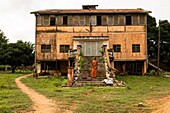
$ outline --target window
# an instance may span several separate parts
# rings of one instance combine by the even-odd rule
[[[80,18],[80,16],[74,16],[74,24],[75,26],[79,26]]]
[[[37,26],[40,26],[41,24],[41,16],[37,16],[36,21]]]
[[[70,45],[60,45],[60,53],[67,53],[69,49]]]
[[[41,45],[41,53],[50,53],[51,51],[51,45]]]
[[[139,25],[138,19],[139,21],[138,16],[139,15],[134,15],[132,16],[133,18],[133,25]]]
[[[73,24],[73,16],[68,16],[68,25],[72,26]]]
[[[118,15],[114,15],[114,25],[118,25]]]
[[[56,19],[56,24],[59,25],[63,25],[63,17],[61,16],[57,16]]]
[[[126,16],[126,25],[132,25],[132,22],[131,19],[132,21],[131,16]]]
[[[140,44],[132,44],[132,52],[140,52]]]
[[[85,25],[90,25],[90,18],[87,14],[85,17]]]
[[[93,17],[92,15],[90,19],[91,25],[96,25],[97,23],[96,18],[97,17],[93,15]]]
[[[119,44],[115,44],[117,45],[113,45],[114,52],[121,52],[121,45]]]
[[[140,25],[145,25],[146,23],[145,19],[145,15],[141,15],[139,16],[140,18]]]
[[[109,16],[103,15],[102,18],[102,25],[107,25],[108,17]]]
[[[108,25],[113,25],[114,21],[112,20],[114,19],[112,15],[109,15],[108,18]]]
[[[55,17],[51,17],[50,20],[50,26],[55,26],[56,24],[56,23],[55,19],[56,21]]]
[[[124,15],[119,15],[118,18],[119,16],[118,20],[119,18],[119,25],[124,25],[125,21],[124,23],[124,17],[125,19]]]
[[[67,16],[63,16],[63,25],[67,25]]]
[[[97,26],[101,26],[101,22],[102,24],[101,20],[101,16],[97,16]]]
[[[45,26],[49,26],[49,16],[44,16],[44,24]]]
[[[84,26],[85,24],[85,17],[84,16],[80,16],[80,26]]]

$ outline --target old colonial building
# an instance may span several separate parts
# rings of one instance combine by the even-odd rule
[[[112,66],[117,69],[117,73],[126,72],[129,74],[134,74],[136,73],[145,74],[147,69],[147,14],[150,12],[140,8],[136,9],[96,9],[97,5],[85,5],[80,9],[62,9],[42,10],[31,12],[31,14],[34,14],[36,18],[36,35],[35,39],[36,51],[36,66],[37,72],[60,73],[63,75],[67,74],[67,67],[73,64],[69,64],[75,62],[69,62],[68,50],[76,50],[80,45],[83,56],[101,56],[102,46],[104,46],[108,49],[113,49],[114,59]]]

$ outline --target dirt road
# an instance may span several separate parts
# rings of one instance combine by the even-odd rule
[[[21,79],[32,75],[30,74],[23,76],[15,79],[16,84],[24,93],[28,95],[28,97],[32,100],[33,104],[31,107],[31,113],[72,113],[72,111],[66,110],[67,111],[63,110],[60,110],[57,106],[56,102],[42,95],[30,88],[24,85],[20,80]]]
[[[157,110],[156,110],[151,113],[170,113],[170,95],[168,96],[158,100],[159,104],[159,106],[157,106]],[[160,104],[161,104],[161,105],[160,106]]]

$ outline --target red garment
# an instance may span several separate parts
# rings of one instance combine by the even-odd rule
[[[93,60],[92,62],[92,66],[91,73],[90,72],[91,77],[96,78],[97,72],[98,63],[97,60]]]

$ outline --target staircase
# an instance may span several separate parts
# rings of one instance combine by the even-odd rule
[[[91,70],[91,64],[93,57],[89,56],[85,56],[83,57],[84,63],[82,69],[80,70],[81,72],[80,77],[80,81],[91,81],[92,80],[96,81],[100,81],[106,78],[105,73],[106,73],[105,70],[104,62],[102,62],[102,56],[98,57],[97,58],[98,64],[97,75],[96,79],[91,78],[90,74]]]
[[[112,49],[109,50],[105,47],[103,47],[103,55],[101,56],[96,57],[98,62],[97,76],[96,78],[92,78],[90,75],[92,62],[93,56],[83,56],[81,53],[81,47],[78,47],[78,49],[73,51],[74,50],[70,50],[69,55],[70,61],[69,59],[70,63],[72,58],[73,59],[75,64],[73,68],[74,71],[73,78],[72,86],[88,86],[86,85],[95,86],[101,86],[110,85],[115,86],[115,85],[119,86],[119,81],[115,80],[115,76],[114,72],[115,70],[112,66],[111,62],[113,63],[114,58],[113,51]],[[123,83],[122,85],[124,85]]]

